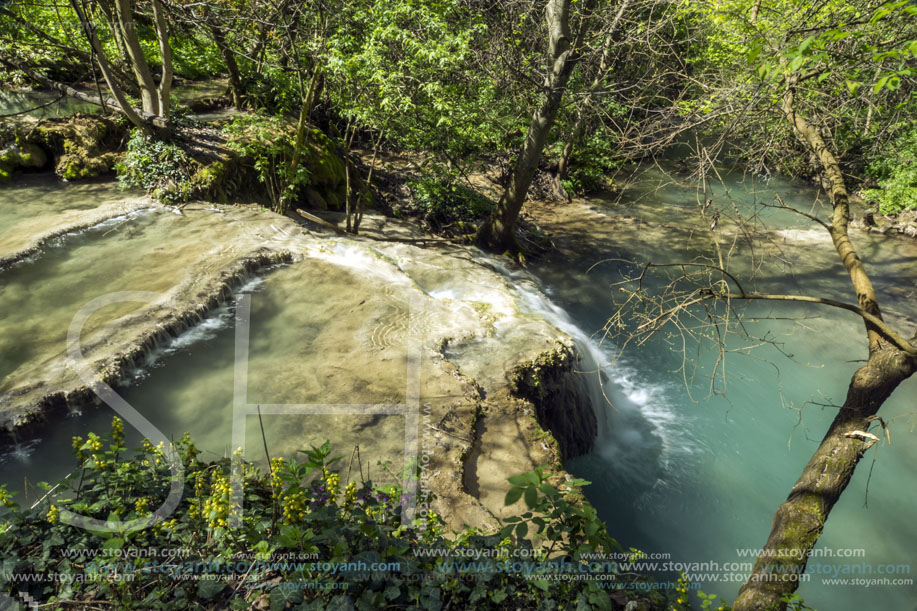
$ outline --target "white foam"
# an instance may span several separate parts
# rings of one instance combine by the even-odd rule
[[[584,373],[599,425],[594,452],[622,470],[630,470],[629,477],[654,478],[653,491],[662,490],[676,483],[681,473],[690,468],[688,458],[698,452],[699,445],[688,433],[687,416],[676,413],[667,397],[669,391],[666,386],[650,382],[623,358],[610,343],[597,341],[576,324],[567,312],[548,298],[535,279],[525,272],[509,269],[501,262],[492,259],[488,262],[508,279],[508,284],[517,296],[520,307],[525,313],[539,316],[574,339],[581,358],[578,369]],[[657,465],[646,465],[647,449],[654,446],[660,447]],[[643,499],[644,506],[650,504],[651,499]]]
[[[786,241],[801,242],[806,242],[831,243],[831,236],[823,229],[809,228],[811,229],[779,229],[774,232]]]
[[[13,444],[7,451],[0,453],[0,464],[12,462],[28,463],[30,457],[40,445],[42,441],[39,437],[25,442],[18,442]]]

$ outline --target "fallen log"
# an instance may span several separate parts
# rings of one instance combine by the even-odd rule
[[[33,81],[45,87],[86,102],[106,108],[110,107],[114,110],[123,114],[128,115],[114,98],[91,94],[78,90],[68,85],[51,80],[36,73],[28,67],[4,55],[0,55],[0,62],[13,69],[21,71]],[[168,119],[163,117],[149,114],[139,109],[132,109],[140,119],[152,127],[163,130],[169,130],[173,123]]]

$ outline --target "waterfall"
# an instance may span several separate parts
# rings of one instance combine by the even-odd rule
[[[645,490],[640,500],[640,505],[649,505],[657,494],[668,492],[679,482],[680,475],[690,470],[691,457],[698,452],[699,445],[689,432],[688,415],[675,412],[667,395],[678,390],[650,380],[633,366],[609,339],[595,337],[580,326],[567,311],[552,300],[537,278],[523,270],[511,269],[497,259],[487,258],[488,264],[504,276],[524,312],[542,318],[571,337],[579,354],[578,372],[582,377],[598,422],[598,432],[591,455],[601,459],[621,484]]]

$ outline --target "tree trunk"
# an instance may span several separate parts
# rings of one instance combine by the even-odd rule
[[[61,83],[46,78],[32,71],[29,67],[0,54],[0,62],[13,69],[21,71],[33,81],[43,86],[89,103],[105,107],[109,107],[124,114],[135,126],[141,129],[144,133],[151,134],[155,129],[168,130],[171,126],[168,120],[157,116],[147,115],[140,110],[131,107],[119,89],[112,90],[116,98],[103,98],[88,94]]]
[[[112,32],[121,62],[125,66],[130,65],[130,60],[121,30],[117,25],[117,21],[115,15],[115,10],[111,0],[100,0],[98,4]],[[131,74],[129,79],[134,81],[132,86],[137,87],[135,77]],[[85,6],[84,0],[80,0],[81,6]],[[139,97],[139,88],[134,94]],[[129,80],[125,79],[125,83]]]
[[[875,324],[864,318],[868,338],[869,356],[867,363],[853,375],[844,404],[786,500],[777,511],[767,543],[757,559],[750,577],[740,591],[733,611],[761,611],[787,608],[782,598],[798,589],[798,576],[804,573],[808,557],[822,532],[829,513],[852,478],[856,465],[874,441],[866,435],[880,407],[898,385],[917,370],[917,357],[893,345]],[[861,309],[881,321],[881,314],[873,286],[848,236],[847,229],[849,218],[848,193],[838,161],[816,129],[794,107],[794,80],[790,79],[782,101],[782,110],[801,143],[817,156],[830,189],[833,215],[829,231],[838,254],[851,279]]]
[[[549,0],[546,10],[546,18],[549,35],[549,54],[551,65],[544,83],[545,93],[541,104],[532,117],[529,129],[516,163],[509,183],[494,212],[481,226],[477,232],[476,241],[480,247],[501,251],[518,249],[513,232],[514,226],[539,163],[545,143],[560,106],[567,83],[578,59],[573,52],[569,22],[571,0]]]
[[[173,75],[173,70],[167,20],[164,10],[160,0],[152,0],[152,5],[156,31],[162,60],[162,73],[158,90],[159,104],[159,116],[170,117],[170,97]]]
[[[798,576],[804,573],[808,556],[821,534],[830,511],[852,478],[855,467],[873,441],[857,433],[868,431],[878,410],[899,384],[913,374],[917,365],[914,358],[895,348],[886,346],[871,355],[866,364],[854,374],[845,401],[816,452],[809,461],[785,502],[780,507],[775,515],[770,534],[762,553],[757,559],[748,582],[741,589],[733,607],[734,611],[769,611],[776,608],[785,609],[786,605],[781,603],[783,596],[794,592],[798,586]]]
[[[559,181],[567,177],[569,170],[569,160],[575,145],[583,135],[586,125],[585,109],[591,102],[595,91],[600,87],[611,64],[614,39],[622,18],[632,0],[625,0],[620,4],[606,35],[606,41],[597,74],[590,85],[589,89],[578,107],[574,127],[564,147],[558,165],[556,177],[558,194],[563,191]]]
[[[100,69],[106,82],[116,101],[116,105],[127,118],[133,124],[146,134],[150,134],[152,130],[148,121],[130,105],[113,75],[98,38],[93,27],[79,4],[78,0],[71,0],[71,5],[83,25],[84,32],[94,51]],[[31,74],[30,77],[37,80],[38,75]]]
[[[120,31],[129,59],[129,63],[140,89],[142,108],[144,112],[153,115],[160,115],[159,96],[147,61],[145,57],[136,32],[132,11],[132,5],[131,0],[115,0],[114,4],[115,10],[115,26]]]
[[[212,38],[220,53],[228,72],[230,89],[233,101],[233,105],[236,109],[241,110],[244,102],[244,92],[240,72],[236,60],[235,55],[229,47],[226,42],[224,33],[216,26],[212,24],[208,24],[208,28]]]

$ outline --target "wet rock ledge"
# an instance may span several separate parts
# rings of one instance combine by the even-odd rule
[[[512,372],[510,378],[512,391],[517,396],[531,402],[534,407],[536,419],[542,428],[552,434],[557,443],[562,461],[588,453],[591,449],[597,433],[597,418],[589,400],[589,395],[584,378],[575,372],[575,366],[578,360],[574,347],[559,341],[556,347],[541,354],[536,358],[519,365]]]

